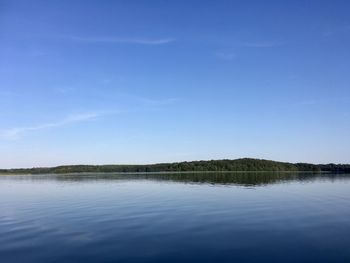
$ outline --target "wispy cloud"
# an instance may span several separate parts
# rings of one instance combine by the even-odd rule
[[[164,105],[168,105],[176,102],[179,101],[179,98],[172,98],[158,99],[154,99],[143,97],[137,97],[137,100],[148,105],[159,105],[157,106]]]
[[[335,103],[339,104],[340,103],[349,103],[350,101],[350,97],[345,96],[343,97],[332,97],[321,99],[312,99],[312,98],[307,100],[303,100],[299,102],[300,105],[309,106],[325,104],[330,104]]]
[[[136,102],[140,105],[138,106],[164,106],[172,104],[178,102],[182,100],[182,98],[176,97],[156,98],[139,95],[123,92],[119,92],[118,95],[119,96],[124,98],[124,100],[129,100],[135,102]]]
[[[70,39],[76,41],[90,43],[112,43],[118,44],[116,43],[125,44],[130,44],[149,45],[161,45],[170,43],[176,41],[176,39],[174,38],[150,38],[128,37],[89,37],[71,36]]]
[[[236,53],[232,52],[216,52],[215,55],[217,58],[224,60],[232,60],[236,58],[237,57]]]
[[[285,43],[276,41],[255,41],[249,42],[237,41],[231,43],[231,50],[229,49],[214,52],[214,54],[218,59],[230,61],[236,59],[237,57],[237,52],[235,51],[246,48],[249,49],[249,48],[254,49],[260,49],[277,48],[285,45]]]
[[[1,131],[0,132],[0,139],[14,140],[19,138],[23,135],[28,132],[40,130],[53,128],[60,127],[71,124],[79,122],[87,121],[95,118],[99,116],[99,114],[97,113],[83,113],[81,114],[76,114],[70,115],[63,119],[55,122],[45,123],[34,126],[26,127],[22,127],[12,128]]]
[[[60,87],[56,87],[52,90],[56,93],[63,94],[67,94],[72,92],[75,91],[75,88],[71,87],[62,86]]]
[[[35,58],[40,57],[46,56],[47,54],[46,52],[39,50],[33,50],[29,52],[29,54],[30,56]]]
[[[340,34],[345,33],[349,33],[350,31],[350,24],[345,24],[345,25],[333,27],[329,27],[324,30],[323,35],[325,37],[331,37],[331,36]]]
[[[257,48],[266,48],[279,47],[283,45],[283,43],[281,42],[276,42],[270,41],[272,42],[266,41],[260,41],[258,42],[244,42],[240,44],[240,45],[244,47]]]
[[[6,97],[10,96],[14,96],[17,95],[15,92],[11,91],[0,91],[0,97],[5,97],[6,95]]]

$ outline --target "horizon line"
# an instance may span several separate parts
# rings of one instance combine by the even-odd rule
[[[350,165],[350,163],[336,163],[332,162],[324,163],[300,162],[279,161],[268,159],[258,158],[244,157],[240,157],[242,158],[228,159],[230,158],[216,159],[204,159],[185,161],[164,162],[144,163],[133,164],[129,163],[116,163],[94,164],[64,164],[52,166],[34,166],[30,167],[10,168],[0,168],[0,171],[5,170],[10,170],[33,169],[48,169],[61,167],[74,166],[92,166],[96,167],[101,166],[145,166],[149,165],[151,166],[155,165],[168,164],[185,163],[198,162],[223,161],[228,161],[245,160],[243,159],[249,160],[264,161],[268,161],[280,163],[293,164],[301,164],[316,165],[314,166],[321,165]]]

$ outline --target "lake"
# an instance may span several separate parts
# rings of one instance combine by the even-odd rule
[[[322,174],[259,173],[203,173],[181,174],[89,174],[67,175],[22,175],[0,176],[0,262],[8,263],[25,262],[209,262],[350,262],[350,175]]]

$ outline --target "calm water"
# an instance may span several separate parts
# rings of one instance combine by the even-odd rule
[[[0,262],[167,262],[350,262],[350,175],[327,175],[277,174],[262,173],[258,174],[172,174],[130,175],[0,176]]]

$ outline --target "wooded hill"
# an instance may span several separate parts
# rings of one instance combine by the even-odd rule
[[[230,160],[227,159],[219,160],[199,161],[183,162],[142,165],[74,165],[60,166],[47,168],[43,167],[35,168],[13,169],[0,169],[0,173],[5,174],[45,174],[54,173],[61,174],[65,173],[98,172],[106,173],[111,172],[179,172],[202,171],[283,171],[287,171],[296,172],[300,171],[319,172],[332,172],[343,173],[350,172],[350,164],[319,164],[297,163],[278,162],[269,160],[245,158],[240,159]]]

